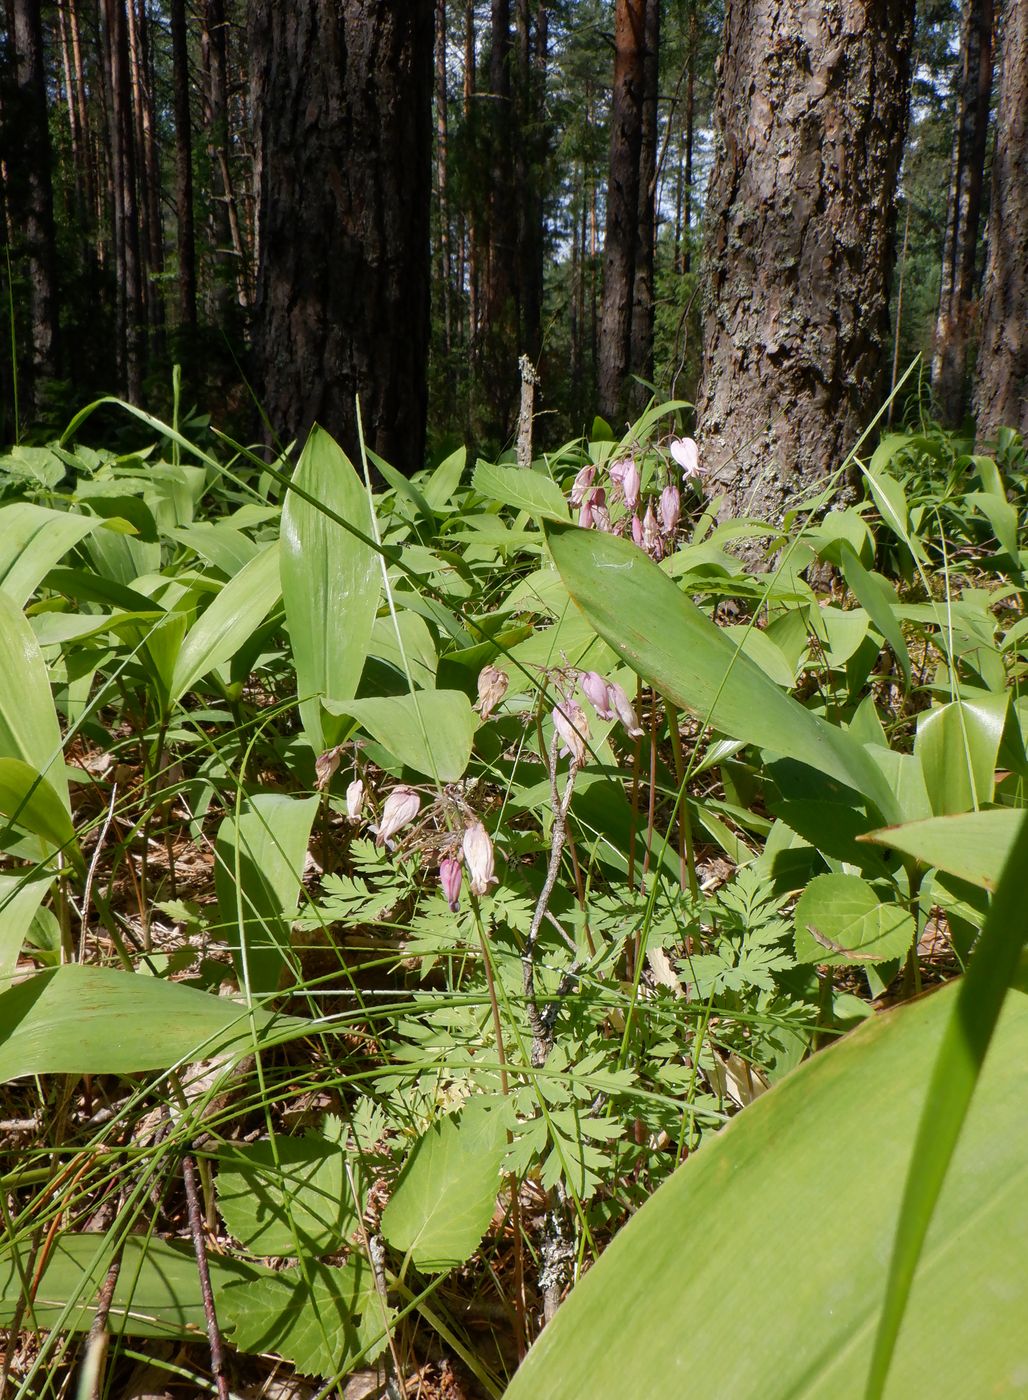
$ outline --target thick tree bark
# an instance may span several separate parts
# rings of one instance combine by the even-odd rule
[[[944,244],[939,306],[933,343],[932,384],[943,418],[957,423],[964,412],[968,345],[972,333],[975,304],[976,262],[993,67],[992,56],[993,0],[965,0],[961,32],[961,71],[957,86],[957,101],[947,225]]]
[[[654,320],[654,261],[656,230],[656,191],[658,128],[660,0],[646,0],[644,43],[638,207],[628,368],[630,373],[652,383],[654,369],[653,350]],[[629,401],[634,410],[642,411],[651,392],[638,383],[633,383],[629,393]]]
[[[1028,7],[1023,0],[1006,0],[1003,19],[1001,68],[989,224],[989,241],[975,400],[978,438],[992,438],[1000,426],[1012,427],[1028,438],[1028,182],[1024,179],[1028,153]]]
[[[290,5],[254,0],[250,14],[252,101],[258,117],[259,263],[255,329],[261,401],[275,432],[302,442],[314,420],[334,434],[351,456],[358,452],[355,397],[359,394],[367,444],[407,474],[423,465],[430,272],[431,121],[433,0],[351,0],[344,8],[325,0],[300,0]]]
[[[170,20],[172,47],[175,137],[175,178],[178,264],[177,299],[179,326],[189,335],[197,326],[197,295],[192,158],[192,133],[185,0],[170,0]]]
[[[3,136],[7,210],[24,262],[28,287],[29,353],[23,368],[23,403],[30,412],[37,406],[45,381],[54,378],[59,370],[59,306],[50,149],[40,0],[8,0],[7,12],[10,62],[3,97]]]
[[[894,253],[896,183],[907,119],[914,0],[730,0],[716,103],[717,150],[709,191],[706,262],[710,283],[704,331],[704,371],[697,404],[698,437],[712,492],[726,492],[726,510],[774,519],[841,463],[880,402],[889,367],[888,288]]]

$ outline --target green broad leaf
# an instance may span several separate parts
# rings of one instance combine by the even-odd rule
[[[431,527],[434,523],[433,513],[427,501],[417,486],[378,454],[367,448],[368,459],[391,488],[400,496],[409,500],[424,522]]]
[[[281,597],[278,543],[268,546],[247,563],[221,590],[188,632],[177,655],[171,680],[170,697],[172,702],[179,700],[201,677],[230,660],[235,653],[250,637]]]
[[[326,707],[331,713],[347,715],[357,720],[368,733],[402,764],[441,782],[457,782],[466,771],[478,722],[467,694],[454,690],[423,690],[400,696],[377,697],[340,703],[326,701]]]
[[[475,1251],[492,1217],[500,1182],[500,1165],[506,1153],[506,1135],[502,1114],[493,1107],[470,1099],[457,1118],[444,1118],[416,1142],[381,1219],[385,1239],[396,1249],[409,1254],[417,1268],[426,1273],[443,1273],[463,1263]]]
[[[834,965],[882,963],[905,955],[913,943],[917,926],[911,914],[896,903],[884,903],[869,884],[855,875],[827,874],[817,876],[808,884],[797,904],[794,919],[796,957],[798,962]]]
[[[795,674],[778,645],[760,629],[740,624],[728,626],[723,629],[733,642],[740,646],[745,654],[777,685],[787,690],[792,688],[795,681]]]
[[[184,527],[176,527],[170,531],[171,538],[190,549],[228,578],[232,578],[259,553],[259,547],[249,536],[225,521],[212,522],[203,521]]]
[[[911,680],[911,663],[903,634],[895,610],[897,601],[894,589],[881,575],[868,571],[850,544],[844,541],[839,548],[839,561],[846,583],[891,649],[903,673],[905,688],[909,691]]]
[[[1002,495],[983,491],[968,493],[964,498],[967,503],[978,508],[989,521],[1000,547],[1008,556],[1020,573],[1018,535],[1018,513],[1014,506]]]
[[[51,847],[63,850],[76,862],[80,859],[77,843],[68,808],[49,780],[29,764],[15,758],[0,758],[0,816],[11,821],[20,829],[40,837]]]
[[[53,876],[35,878],[24,874],[0,874],[0,991],[6,988],[11,981],[23,946],[41,902],[53,883]]]
[[[642,1207],[576,1287],[541,1335],[506,1393],[505,1400],[623,1400],[628,1376],[632,1396],[668,1394],[668,1377],[681,1377],[686,1395],[773,1400],[832,1400],[863,1395],[883,1286],[883,1267],[895,1230],[925,1084],[959,995],[953,985],[867,1021],[836,1045],[810,1059],[757,1099],[687,1161]],[[950,1398],[1012,1393],[1028,1366],[1028,1269],[1028,1197],[1023,1188],[1028,1139],[1023,1067],[1028,1057],[1028,996],[1009,997],[930,1229],[897,1349],[888,1395],[911,1398],[925,1394],[926,1358],[946,1358],[932,1385]],[[773,1280],[773,1287],[754,1288],[754,1279]]]
[[[546,532],[552,555],[574,601],[601,637],[641,676],[675,703],[726,735],[800,761],[835,778],[872,800],[880,812],[895,812],[892,794],[880,771],[863,747],[845,732],[814,715],[779,687],[705,616],[643,552],[628,541],[600,532],[548,525]]]
[[[825,662],[831,669],[841,669],[854,655],[867,635],[870,623],[869,615],[861,608],[847,610],[828,605],[823,607],[814,606],[810,610],[811,628],[820,639]]]
[[[67,809],[69,803],[67,780],[64,772],[61,735],[45,662],[33,632],[19,605],[5,591],[0,590],[0,700],[0,757],[20,760],[44,775]]]
[[[435,645],[430,631],[423,617],[404,608],[396,613],[395,620],[390,616],[376,618],[369,643],[369,655],[385,661],[404,674],[409,670],[410,679],[417,686],[434,688],[438,661]]]
[[[524,510],[536,517],[566,522],[569,518],[568,507],[561,489],[552,479],[532,470],[486,463],[481,460],[477,463],[472,480],[473,489],[482,495],[519,511]]]
[[[309,1260],[300,1268],[273,1271],[264,1268],[256,1279],[238,1284],[233,1281],[216,1296],[217,1316],[234,1346],[243,1352],[279,1355],[305,1376],[341,1375],[355,1367],[360,1360],[373,1361],[389,1343],[384,1300],[377,1293],[369,1266],[357,1255],[342,1267],[331,1267]]]
[[[379,601],[383,573],[375,550],[309,501],[290,491],[283,506],[281,530],[281,586],[296,672],[301,719],[307,741],[317,755],[333,745],[340,736],[339,726],[323,718],[321,698],[343,701],[356,694]],[[293,483],[368,538],[373,532],[370,507],[364,485],[343,451],[323,428],[313,427],[293,477]]]
[[[467,457],[467,449],[463,445],[438,464],[423,486],[423,496],[433,511],[440,513],[450,502],[466,467]]]
[[[1023,1050],[1003,1044],[1001,1013],[1009,1007],[1007,1021],[1023,1022],[1028,1005],[1021,954],[1028,943],[1028,903],[1024,898],[1024,872],[1028,857],[1028,819],[1022,819],[967,972],[958,986],[944,1024],[910,1158],[866,1390],[867,1400],[880,1400],[890,1369],[896,1373],[895,1347],[910,1300],[919,1307],[918,1278],[931,1270],[938,1223],[965,1151],[974,1140],[975,1113],[998,1076],[1020,1085],[1020,1112],[998,1115],[992,1132],[1016,1138],[1018,1157],[1001,1183],[980,1182],[974,1203],[968,1203],[968,1219],[974,1221],[973,1243],[966,1237],[953,1252],[956,1267],[981,1270],[988,1293],[978,1304],[998,1331],[992,1344],[1000,1351],[1006,1374],[985,1389],[992,1392],[1013,1388],[1028,1371],[1028,1345],[1022,1336],[1014,1343],[1003,1337],[1001,1312],[1005,1303],[1005,1266],[1028,1240],[1022,1189],[1025,1159]],[[984,1335],[979,1344],[957,1354],[978,1365],[990,1342]],[[989,1205],[1005,1231],[1000,1240],[989,1240]],[[979,1143],[977,1163],[980,1172],[983,1152],[993,1150]],[[1010,998],[1007,993],[1015,984],[1023,994]],[[976,1384],[980,1387],[985,1379],[980,1370]]]
[[[171,1243],[130,1233],[121,1243],[121,1264],[109,1314],[110,1330],[119,1335],[154,1338],[186,1336],[206,1340],[206,1320],[193,1246],[181,1242]],[[35,1297],[22,1322],[37,1328],[88,1332],[95,1318],[97,1299],[115,1254],[116,1239],[97,1233],[59,1235],[47,1254]],[[25,1243],[15,1250],[8,1247],[0,1261],[0,1323],[12,1324],[23,1292],[23,1277],[32,1277],[39,1262]],[[259,1282],[270,1271],[211,1251],[208,1260],[216,1298],[231,1287],[245,1289]]]
[[[0,994],[0,1083],[34,1074],[121,1074],[163,1069],[228,1052],[245,1054],[270,1033],[303,1034],[305,1022],[255,1009],[251,1014],[244,1005],[174,982],[86,964],[68,964],[51,971],[42,972]]]
[[[215,841],[215,882],[224,934],[231,947],[239,978],[254,994],[274,993],[284,972],[293,974],[290,924],[296,912],[311,829],[318,806],[317,797],[299,799],[275,792],[254,794],[241,814],[228,816],[222,822]]]
[[[16,501],[0,508],[0,586],[19,607],[23,607],[45,576],[69,550],[96,526],[97,520],[84,515],[56,511],[25,501]]]
[[[992,801],[997,760],[1009,703],[1009,694],[982,693],[973,699],[958,700],[919,714],[914,751],[920,762],[934,814],[947,815],[976,810]]]
[[[299,1138],[277,1136],[274,1143],[267,1141],[226,1147],[219,1153],[216,1186],[219,1210],[228,1230],[250,1254],[262,1256],[325,1255],[344,1248],[359,1219],[346,1174],[346,1157],[339,1144],[313,1133]]]
[[[994,890],[1021,826],[1024,812],[1020,809],[997,809],[930,818],[870,832],[859,838],[913,857],[926,866],[937,868],[988,890]]]

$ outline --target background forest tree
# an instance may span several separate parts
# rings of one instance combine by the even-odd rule
[[[7,302],[12,326],[2,352],[3,436],[51,431],[86,394],[112,390],[159,407],[169,394],[171,363],[182,362],[189,397],[246,433],[291,440],[319,416],[355,451],[352,398],[360,390],[370,444],[408,471],[455,440],[501,450],[514,440],[520,354],[539,365],[537,441],[552,443],[589,428],[597,409],[619,430],[652,391],[700,400],[711,442],[735,410],[714,404],[742,332],[721,306],[728,258],[737,296],[762,298],[742,285],[722,189],[726,140],[752,176],[749,199],[770,188],[758,149],[741,153],[731,125],[734,37],[746,32],[757,53],[838,28],[835,4],[725,5],[697,0],[429,0],[410,6],[355,2],[337,22],[331,5],[311,0],[284,21],[278,7],[232,0],[7,0],[0,46]],[[915,17],[903,6],[857,6],[867,59],[849,65],[848,96],[836,114],[869,161],[859,181],[878,209],[876,229],[851,227],[850,250],[814,281],[805,266],[774,295],[804,301],[804,325],[830,325],[843,302],[857,307],[853,333],[864,350],[844,350],[816,390],[834,434],[813,452],[817,471],[846,450],[901,366],[923,351],[936,396],[917,402],[955,425],[971,405],[990,202],[1001,201],[1004,236],[995,246],[986,302],[987,338],[1010,381],[993,412],[997,369],[984,357],[975,391],[992,431],[1001,418],[1023,425],[1024,343],[1010,344],[1023,295],[1023,117],[1023,13],[987,0],[921,0]],[[775,393],[784,350],[761,322],[766,306],[749,326],[747,356]],[[878,94],[893,87],[891,127],[854,135],[867,81]],[[783,172],[780,211],[758,236],[780,240],[797,192]],[[747,478],[750,458],[723,442],[713,454]],[[368,75],[364,109],[353,108],[347,86],[356,72]],[[810,42],[815,86],[831,42]],[[837,173],[844,201],[853,168]],[[874,65],[895,56],[891,80]],[[1002,160],[991,163],[997,120]],[[707,367],[700,386],[704,315]],[[708,219],[702,217],[717,155]],[[908,124],[906,67],[913,75]]]

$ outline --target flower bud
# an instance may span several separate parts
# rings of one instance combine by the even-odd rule
[[[459,900],[462,882],[462,866],[460,860],[450,857],[446,857],[439,864],[439,878],[443,895],[451,912],[455,913],[459,912]]]
[[[478,678],[478,700],[474,708],[479,711],[483,719],[487,719],[503,699],[509,684],[509,677],[505,671],[488,664],[480,672]]]
[[[639,547],[643,547],[643,525],[642,521],[637,514],[633,515],[631,525],[633,542]]]
[[[580,682],[582,691],[593,706],[599,718],[603,720],[609,720],[613,717],[606,680],[596,672],[590,671],[581,675]]]
[[[579,514],[578,524],[581,528],[586,529],[592,528],[593,522],[593,509],[588,497],[581,503]]]
[[[623,478],[622,486],[626,507],[633,512],[639,504],[641,482],[641,476],[637,463],[632,459],[629,463]]]
[[[315,761],[315,786],[318,791],[323,791],[327,787],[339,766],[342,752],[342,745],[332,748],[320,754]]]
[[[479,897],[488,894],[490,885],[498,883],[494,873],[494,857],[493,846],[488,833],[481,822],[474,822],[464,833],[462,846],[464,858],[469,871],[471,892]]]
[[[697,443],[691,438],[672,439],[669,444],[669,450],[672,457],[681,468],[686,479],[700,475]]]
[[[570,494],[570,501],[572,505],[581,505],[587,492],[591,486],[595,477],[596,469],[595,465],[587,465],[580,469],[575,478]]]
[[[562,742],[562,752],[568,752],[576,764],[580,766],[585,763],[587,754],[586,743],[589,733],[587,720],[584,712],[574,700],[566,699],[553,709],[552,716],[554,727]]]
[[[364,783],[359,779],[355,779],[348,785],[346,793],[346,805],[348,818],[353,822],[359,820],[365,801],[366,795]]]
[[[672,535],[677,527],[680,514],[680,493],[676,486],[669,484],[663,490],[660,499],[659,507],[660,523],[666,535]]]
[[[420,796],[408,786],[400,785],[392,790],[385,802],[375,844],[382,847],[397,832],[412,821],[418,813],[420,806]]]
[[[623,688],[617,682],[609,682],[608,691],[611,703],[627,733],[632,737],[640,737],[643,732],[640,726],[633,706],[629,700]]]

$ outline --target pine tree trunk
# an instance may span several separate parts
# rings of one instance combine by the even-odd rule
[[[989,242],[983,306],[981,346],[978,359],[975,407],[979,439],[991,439],[1001,426],[1013,427],[1028,438],[1028,185],[1024,174],[1028,160],[1028,6],[1021,0],[1006,0],[1003,17],[1001,66],[989,228]]]
[[[129,56],[129,35],[124,0],[101,0],[107,64],[108,114],[113,202],[114,268],[117,287],[117,347],[120,373],[125,394],[135,403],[142,398],[142,364],[145,332],[142,311],[135,143]]]
[[[625,402],[626,381],[629,369],[640,188],[640,152],[642,144],[645,41],[646,0],[615,0],[615,62],[612,104],[602,307],[600,320],[598,377],[601,412],[613,423],[622,418]]]
[[[888,289],[894,254],[896,184],[907,119],[914,0],[730,0],[716,103],[716,157],[709,191],[706,263],[710,284],[704,331],[704,370],[697,403],[698,438],[712,493],[726,493],[726,511],[779,521],[785,509],[839,467],[881,401],[889,365]]]
[[[423,465],[429,320],[433,0],[352,0],[342,9],[328,0],[299,0],[291,5],[255,0],[250,10],[251,94],[258,119],[259,263],[255,313],[260,399],[276,433],[302,443],[314,420],[334,434],[352,457],[358,453],[355,398],[359,394],[366,442],[397,468],[409,474]]]
[[[438,205],[440,272],[440,297],[442,305],[445,353],[449,355],[452,348],[452,280],[448,188],[448,109],[446,55],[446,0],[435,0],[435,105],[436,127],[436,189]]]
[[[4,145],[6,149],[6,203],[19,257],[24,263],[28,288],[28,355],[22,371],[22,402],[30,413],[39,406],[46,381],[59,373],[59,301],[49,133],[40,0],[8,0],[8,38],[11,59],[3,96]]]
[[[634,261],[632,312],[628,372],[652,383],[653,373],[655,216],[657,167],[660,0],[645,0],[644,45],[638,207]],[[650,390],[634,382],[627,397],[634,411],[641,411],[650,397]]]
[[[697,46],[697,25],[696,0],[690,4],[688,35],[688,66],[685,104],[686,108],[685,130],[683,236],[683,252],[681,260],[681,270],[688,273],[691,269],[691,244],[695,107],[695,81]]]
[[[935,329],[932,364],[932,385],[943,419],[958,423],[964,411],[967,379],[967,353],[972,332],[975,301],[976,262],[993,67],[992,56],[993,0],[965,0],[961,32],[961,73],[957,88],[957,105],[947,223],[944,245],[939,306]]]
[[[172,47],[175,136],[175,178],[178,268],[177,291],[178,321],[188,340],[197,323],[197,295],[192,158],[192,133],[185,0],[170,0],[170,20]]]

